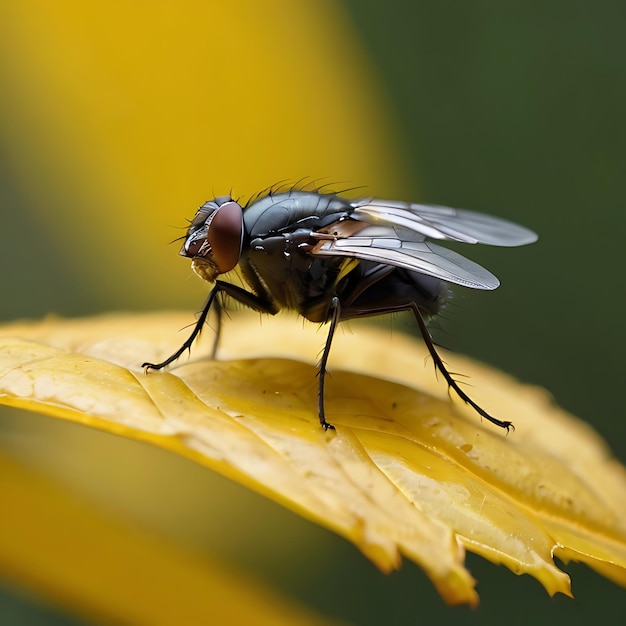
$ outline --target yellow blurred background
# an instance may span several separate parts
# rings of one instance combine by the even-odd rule
[[[29,1],[2,4],[2,115],[11,182],[34,213],[25,218],[37,222],[31,233],[22,231],[19,245],[29,249],[35,280],[43,286],[59,279],[49,273],[69,268],[82,289],[67,288],[53,307],[61,313],[81,312],[91,300],[117,308],[196,307],[204,285],[188,285],[189,264],[176,257],[177,247],[167,243],[179,236],[198,206],[215,195],[231,193],[244,198],[280,181],[294,182],[306,178],[343,187],[367,186],[367,193],[402,193],[402,159],[395,146],[385,91],[367,66],[363,47],[337,3],[239,0],[232,2],[49,2]],[[16,220],[15,207],[4,201],[5,217]]]

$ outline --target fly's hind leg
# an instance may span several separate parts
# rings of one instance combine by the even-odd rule
[[[422,335],[437,370],[442,374],[448,385],[464,402],[468,404],[480,415],[492,423],[504,429],[508,432],[515,429],[512,422],[499,420],[488,413],[468,396],[460,387],[448,370],[437,352],[429,331],[417,305],[413,303],[411,308],[417,321]]]

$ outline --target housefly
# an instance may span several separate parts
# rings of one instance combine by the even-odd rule
[[[318,416],[323,429],[335,428],[325,418],[324,389],[328,359],[334,334],[339,321],[403,311],[412,311],[436,368],[458,396],[484,418],[508,431],[513,423],[492,417],[465,393],[450,374],[438,353],[426,325],[427,320],[437,315],[446,301],[449,283],[475,289],[492,290],[498,287],[499,280],[486,269],[455,252],[436,244],[432,240],[510,247],[536,242],[537,235],[526,228],[502,219],[466,210],[370,198],[348,199],[335,194],[297,189],[280,191],[271,190],[254,198],[243,206],[230,196],[219,196],[201,206],[189,226],[180,254],[191,259],[196,274],[213,285],[205,305],[189,337],[177,351],[161,363],[144,363],[144,368],[159,370],[179,358],[192,344],[204,325],[212,307],[220,313],[224,294],[261,313],[275,314],[283,308],[294,310],[310,321],[329,324],[327,337],[318,368]],[[217,278],[237,267],[248,285],[247,289]]]

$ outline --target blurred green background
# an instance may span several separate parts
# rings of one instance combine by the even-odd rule
[[[471,257],[497,274],[503,286],[491,294],[458,289],[437,337],[441,343],[550,390],[560,405],[595,426],[623,462],[626,458],[626,425],[620,410],[624,368],[619,350],[626,344],[623,289],[624,177],[626,170],[626,37],[626,5],[620,1],[485,2],[344,0],[330,5],[355,38],[360,59],[353,72],[366,72],[372,91],[358,92],[300,67],[295,89],[282,90],[285,75],[273,74],[272,64],[259,68],[259,84],[251,86],[226,67],[234,90],[221,91],[216,75],[193,66],[197,58],[175,59],[229,106],[257,110],[263,133],[243,141],[247,128],[234,132],[232,143],[218,138],[223,121],[208,115],[201,137],[216,136],[216,142],[205,144],[206,158],[192,173],[182,169],[180,154],[193,139],[174,114],[128,150],[153,154],[159,167],[143,177],[147,199],[128,192],[129,206],[108,213],[100,195],[105,189],[113,202],[125,197],[124,178],[133,179],[132,170],[92,190],[82,172],[67,168],[50,138],[43,133],[50,96],[45,82],[24,101],[10,93],[15,77],[28,69],[7,56],[14,53],[3,33],[3,103],[0,107],[0,172],[2,224],[0,231],[0,321],[50,314],[83,315],[108,310],[174,308],[197,310],[206,290],[168,244],[197,206],[215,193],[251,194],[269,153],[277,172],[265,185],[284,178],[325,176],[368,188],[366,193],[486,211],[521,222],[540,233],[539,244],[518,250],[472,248]],[[296,524],[291,552],[297,552],[303,524],[312,549],[300,561],[268,565],[265,556],[290,539],[288,534],[255,533],[259,552],[247,548],[227,557],[262,572],[269,581],[328,614],[359,624],[450,623],[585,624],[624,609],[625,592],[579,565],[567,565],[576,599],[548,598],[537,582],[468,555],[469,568],[479,581],[480,609],[447,609],[423,574],[407,562],[400,573],[383,577],[346,543],[251,494],[249,504],[286,527]],[[370,127],[366,116],[355,130],[363,134],[359,144],[338,135],[336,118],[311,119],[310,125],[263,126],[273,106],[302,107],[305,99],[314,112],[318,101],[356,112],[372,106],[379,121]],[[0,623],[23,624],[81,623],[8,586],[0,597]],[[281,3],[267,2],[268,38],[297,46],[289,22],[268,14]],[[198,490],[206,481],[233,488],[184,460],[169,459]],[[321,53],[343,64],[354,51],[340,38],[320,37]],[[164,509],[183,506],[176,482],[161,478],[158,497]],[[298,151],[327,153],[324,171],[299,171]],[[74,136],[65,129],[73,160],[93,157],[79,125]],[[37,433],[66,428],[35,416],[19,417]],[[115,454],[131,464],[140,444],[116,443]],[[130,126],[143,110],[121,104],[114,114]],[[371,149],[371,164],[355,170],[333,164],[360,160]],[[151,212],[156,198],[165,193],[169,214]],[[212,25],[207,23],[202,45],[214,46]],[[180,105],[176,93],[162,92],[170,109]],[[194,538],[203,542],[199,518],[192,519]],[[152,275],[164,262],[172,265],[168,275]],[[232,24],[233,47],[240,46],[238,24]],[[110,437],[89,432],[97,447]],[[96,219],[82,225],[81,216],[96,210]],[[357,179],[368,167],[375,172],[370,180]],[[161,75],[157,72],[141,79],[158,84]],[[6,416],[9,443],[15,417]],[[160,453],[140,448],[144,460]],[[76,105],[56,97],[55,107]],[[213,181],[212,169],[228,163]],[[113,152],[103,170],[116,166]],[[280,174],[281,157],[290,169]],[[172,531],[184,540],[185,529]]]

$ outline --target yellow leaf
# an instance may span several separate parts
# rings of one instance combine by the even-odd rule
[[[7,325],[0,329],[0,398],[4,403],[69,419],[132,438],[146,440],[190,458],[240,482],[352,541],[385,572],[399,566],[402,555],[421,565],[448,603],[478,603],[473,580],[463,565],[466,548],[514,571],[534,575],[550,593],[570,594],[569,577],[554,565],[552,556],[582,561],[620,584],[626,585],[626,472],[589,427],[555,407],[544,390],[521,385],[504,375],[454,355],[445,355],[452,370],[471,376],[473,397],[496,415],[514,421],[517,431],[508,434],[480,421],[472,411],[447,397],[446,389],[423,364],[425,352],[422,342],[356,323],[352,333],[339,333],[333,346],[327,397],[327,417],[338,429],[324,434],[317,421],[315,368],[309,363],[317,355],[326,335],[314,326],[281,316],[261,322],[255,314],[238,314],[226,322],[219,361],[206,360],[212,340],[208,331],[192,353],[167,372],[144,374],[139,363],[160,360],[181,344],[179,330],[191,321],[186,313],[111,316]]]

